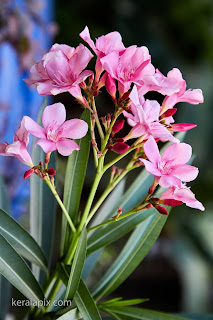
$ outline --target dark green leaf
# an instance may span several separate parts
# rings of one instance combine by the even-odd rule
[[[56,319],[59,320],[76,320],[80,319],[79,320],[83,318],[78,314],[78,311],[76,307],[75,309],[73,309],[67,312],[58,318]]]
[[[114,299],[105,301],[98,304],[98,307],[101,308],[107,308],[108,306],[112,307],[111,306],[128,306],[140,304],[149,300],[150,299],[138,299],[124,300],[120,300],[123,298],[116,298]]]
[[[103,311],[108,312],[112,312],[121,316],[126,316],[136,320],[136,319],[147,320],[186,320],[188,319],[180,316],[177,316],[161,312],[144,309],[135,308],[127,307],[113,307],[107,308],[109,307],[105,308],[104,307]]]
[[[75,296],[74,299],[79,310],[84,320],[101,320],[101,319],[97,306],[84,282],[81,280],[79,284],[79,286]]]
[[[66,292],[64,300],[74,299],[73,298],[78,288],[83,268],[85,259],[86,258],[87,238],[87,233],[85,228],[84,228],[81,233],[75,253],[74,258],[72,265]]]
[[[34,300],[43,300],[44,296],[39,284],[34,277],[31,271],[27,265],[24,261],[2,235],[0,235],[0,273],[15,287],[23,294],[26,298]]]
[[[40,248],[35,240],[30,236],[28,232],[23,229],[16,221],[5,212],[4,211],[0,209],[0,234],[3,235],[6,240],[12,245],[19,255],[36,264],[45,270],[47,270],[47,262],[43,252]]]
[[[65,178],[64,193],[63,200],[64,198],[64,204],[73,222],[75,223],[78,211],[82,190],[88,161],[90,149],[90,141],[91,139],[89,129],[87,135],[81,139],[75,140],[78,145],[82,148],[78,151],[73,151],[71,155],[70,155],[68,159]],[[64,230],[64,234],[62,234],[61,245],[61,253],[63,253],[64,247],[66,244],[66,232],[67,220],[63,215],[62,222],[62,230]],[[87,108],[82,114],[81,119],[87,122],[90,127],[90,112]]]

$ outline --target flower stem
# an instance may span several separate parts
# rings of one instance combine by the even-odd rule
[[[96,108],[94,96],[92,94],[91,99],[92,107],[93,111],[93,115],[95,119],[99,134],[102,141],[104,140],[104,134],[99,120],[97,110]]]
[[[51,183],[49,179],[50,178],[45,178],[47,179],[44,179],[45,182],[48,186],[52,192],[57,201],[66,217],[69,224],[71,228],[74,234],[76,231],[76,229],[66,209],[64,205],[59,196],[54,187]]]

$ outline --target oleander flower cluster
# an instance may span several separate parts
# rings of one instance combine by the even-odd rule
[[[66,120],[66,113],[65,108],[60,102],[48,106],[44,109],[42,117],[42,127],[28,116],[24,116],[20,128],[16,131],[12,144],[5,142],[0,144],[0,155],[7,156],[13,156],[30,167],[30,173],[25,176],[28,177],[34,173],[45,179],[50,175],[51,169],[48,174],[47,164],[51,153],[57,150],[62,156],[68,156],[73,152],[78,152],[80,146],[72,139],[80,139],[89,133],[93,151],[95,168],[103,173],[107,170],[111,169],[110,183],[114,186],[118,183],[121,176],[138,167],[144,167],[147,172],[153,175],[154,181],[148,192],[146,199],[141,199],[141,204],[136,208],[147,209],[154,207],[162,214],[167,214],[165,206],[176,206],[184,203],[190,207],[204,211],[202,203],[198,201],[186,183],[193,181],[198,176],[198,169],[188,163],[192,155],[192,149],[190,145],[179,141],[175,133],[187,131],[195,128],[197,124],[185,123],[175,123],[175,114],[178,108],[183,108],[182,101],[195,105],[203,102],[203,95],[201,89],[187,89],[186,82],[178,68],[174,68],[165,75],[158,70],[152,63],[148,48],[144,46],[138,47],[134,45],[127,47],[123,44],[121,36],[118,32],[112,32],[101,36],[94,42],[91,37],[87,26],[79,35],[89,47],[81,43],[76,48],[63,44],[54,44],[38,63],[32,66],[30,79],[25,79],[26,83],[30,85],[35,84],[39,95],[57,95],[63,92],[68,92],[80,103],[79,108],[87,109],[90,113],[90,125],[81,119]],[[41,164],[33,164],[27,149],[30,134],[37,138],[36,145],[40,146],[46,155],[45,170]],[[108,93],[114,106],[114,113],[99,118],[99,112],[105,106],[96,106],[96,97],[105,89]],[[151,91],[155,91],[163,96],[162,104],[155,100],[147,99],[146,94]],[[124,157],[130,158],[128,165],[124,168],[114,167]],[[169,146],[160,154],[158,147],[158,142],[170,142]],[[107,162],[106,154],[110,152],[114,152],[116,156],[111,162]],[[153,194],[159,186],[165,189],[158,198]],[[88,65],[91,59],[96,59],[94,71],[88,69]],[[127,134],[121,134],[125,125]],[[119,214],[123,214],[121,209]]]

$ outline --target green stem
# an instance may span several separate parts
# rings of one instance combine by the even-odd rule
[[[95,230],[101,227],[112,223],[116,223],[116,222],[125,218],[131,215],[140,211],[142,211],[146,209],[146,207],[141,208],[141,207],[139,208],[135,207],[135,208],[128,212],[124,214],[123,214],[115,219],[116,218],[113,218],[110,220],[104,222],[93,227],[88,229],[88,233],[89,232],[93,230]]]
[[[97,110],[96,108],[94,96],[92,94],[91,99],[92,107],[93,111],[93,115],[95,119],[96,123],[99,133],[100,137],[103,142],[104,138],[104,134],[99,120]]]
[[[48,186],[52,192],[57,201],[66,217],[69,224],[71,228],[74,234],[76,231],[76,229],[66,209],[63,203],[58,195],[58,194],[48,178],[47,178],[43,180],[45,181],[45,182]]]
[[[124,110],[116,110],[114,114],[112,120],[110,124],[110,126],[103,141],[101,149],[103,151],[105,148],[107,144],[112,131],[113,126],[115,123],[117,119],[122,112]]]

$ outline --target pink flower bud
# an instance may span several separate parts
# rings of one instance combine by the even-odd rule
[[[45,171],[51,176],[55,175],[56,174],[56,170],[54,168],[50,168]]]
[[[118,132],[123,128],[125,121],[124,119],[119,119],[121,120],[117,120],[113,126],[112,129],[112,133],[114,134]]]
[[[129,145],[123,142],[119,142],[115,143],[112,147],[112,151],[116,152],[114,153],[122,154],[126,152],[127,152],[127,151],[130,147]]]
[[[170,108],[172,109],[168,109],[164,114],[163,113],[161,117],[164,118],[166,118],[172,116],[176,113],[177,109],[178,108]]]
[[[163,207],[159,205],[156,205],[155,207],[159,213],[164,215],[168,215],[168,214],[167,210]]]
[[[32,169],[27,170],[24,175],[24,179],[27,179],[28,178],[33,174],[34,170],[35,169],[30,168]]]
[[[152,208],[154,206],[150,203],[145,206],[145,207],[147,210]]]
[[[112,96],[113,100],[116,100],[116,89],[117,91],[115,80],[108,74],[107,74],[105,82],[105,86],[108,93]]]
[[[196,127],[198,125],[194,124],[184,123],[181,123],[177,124],[170,125],[172,126],[170,127],[173,132],[186,131],[190,130]]]
[[[164,199],[166,200],[162,200],[159,202],[165,205],[173,207],[176,206],[182,205],[183,203],[184,202],[172,199]]]

